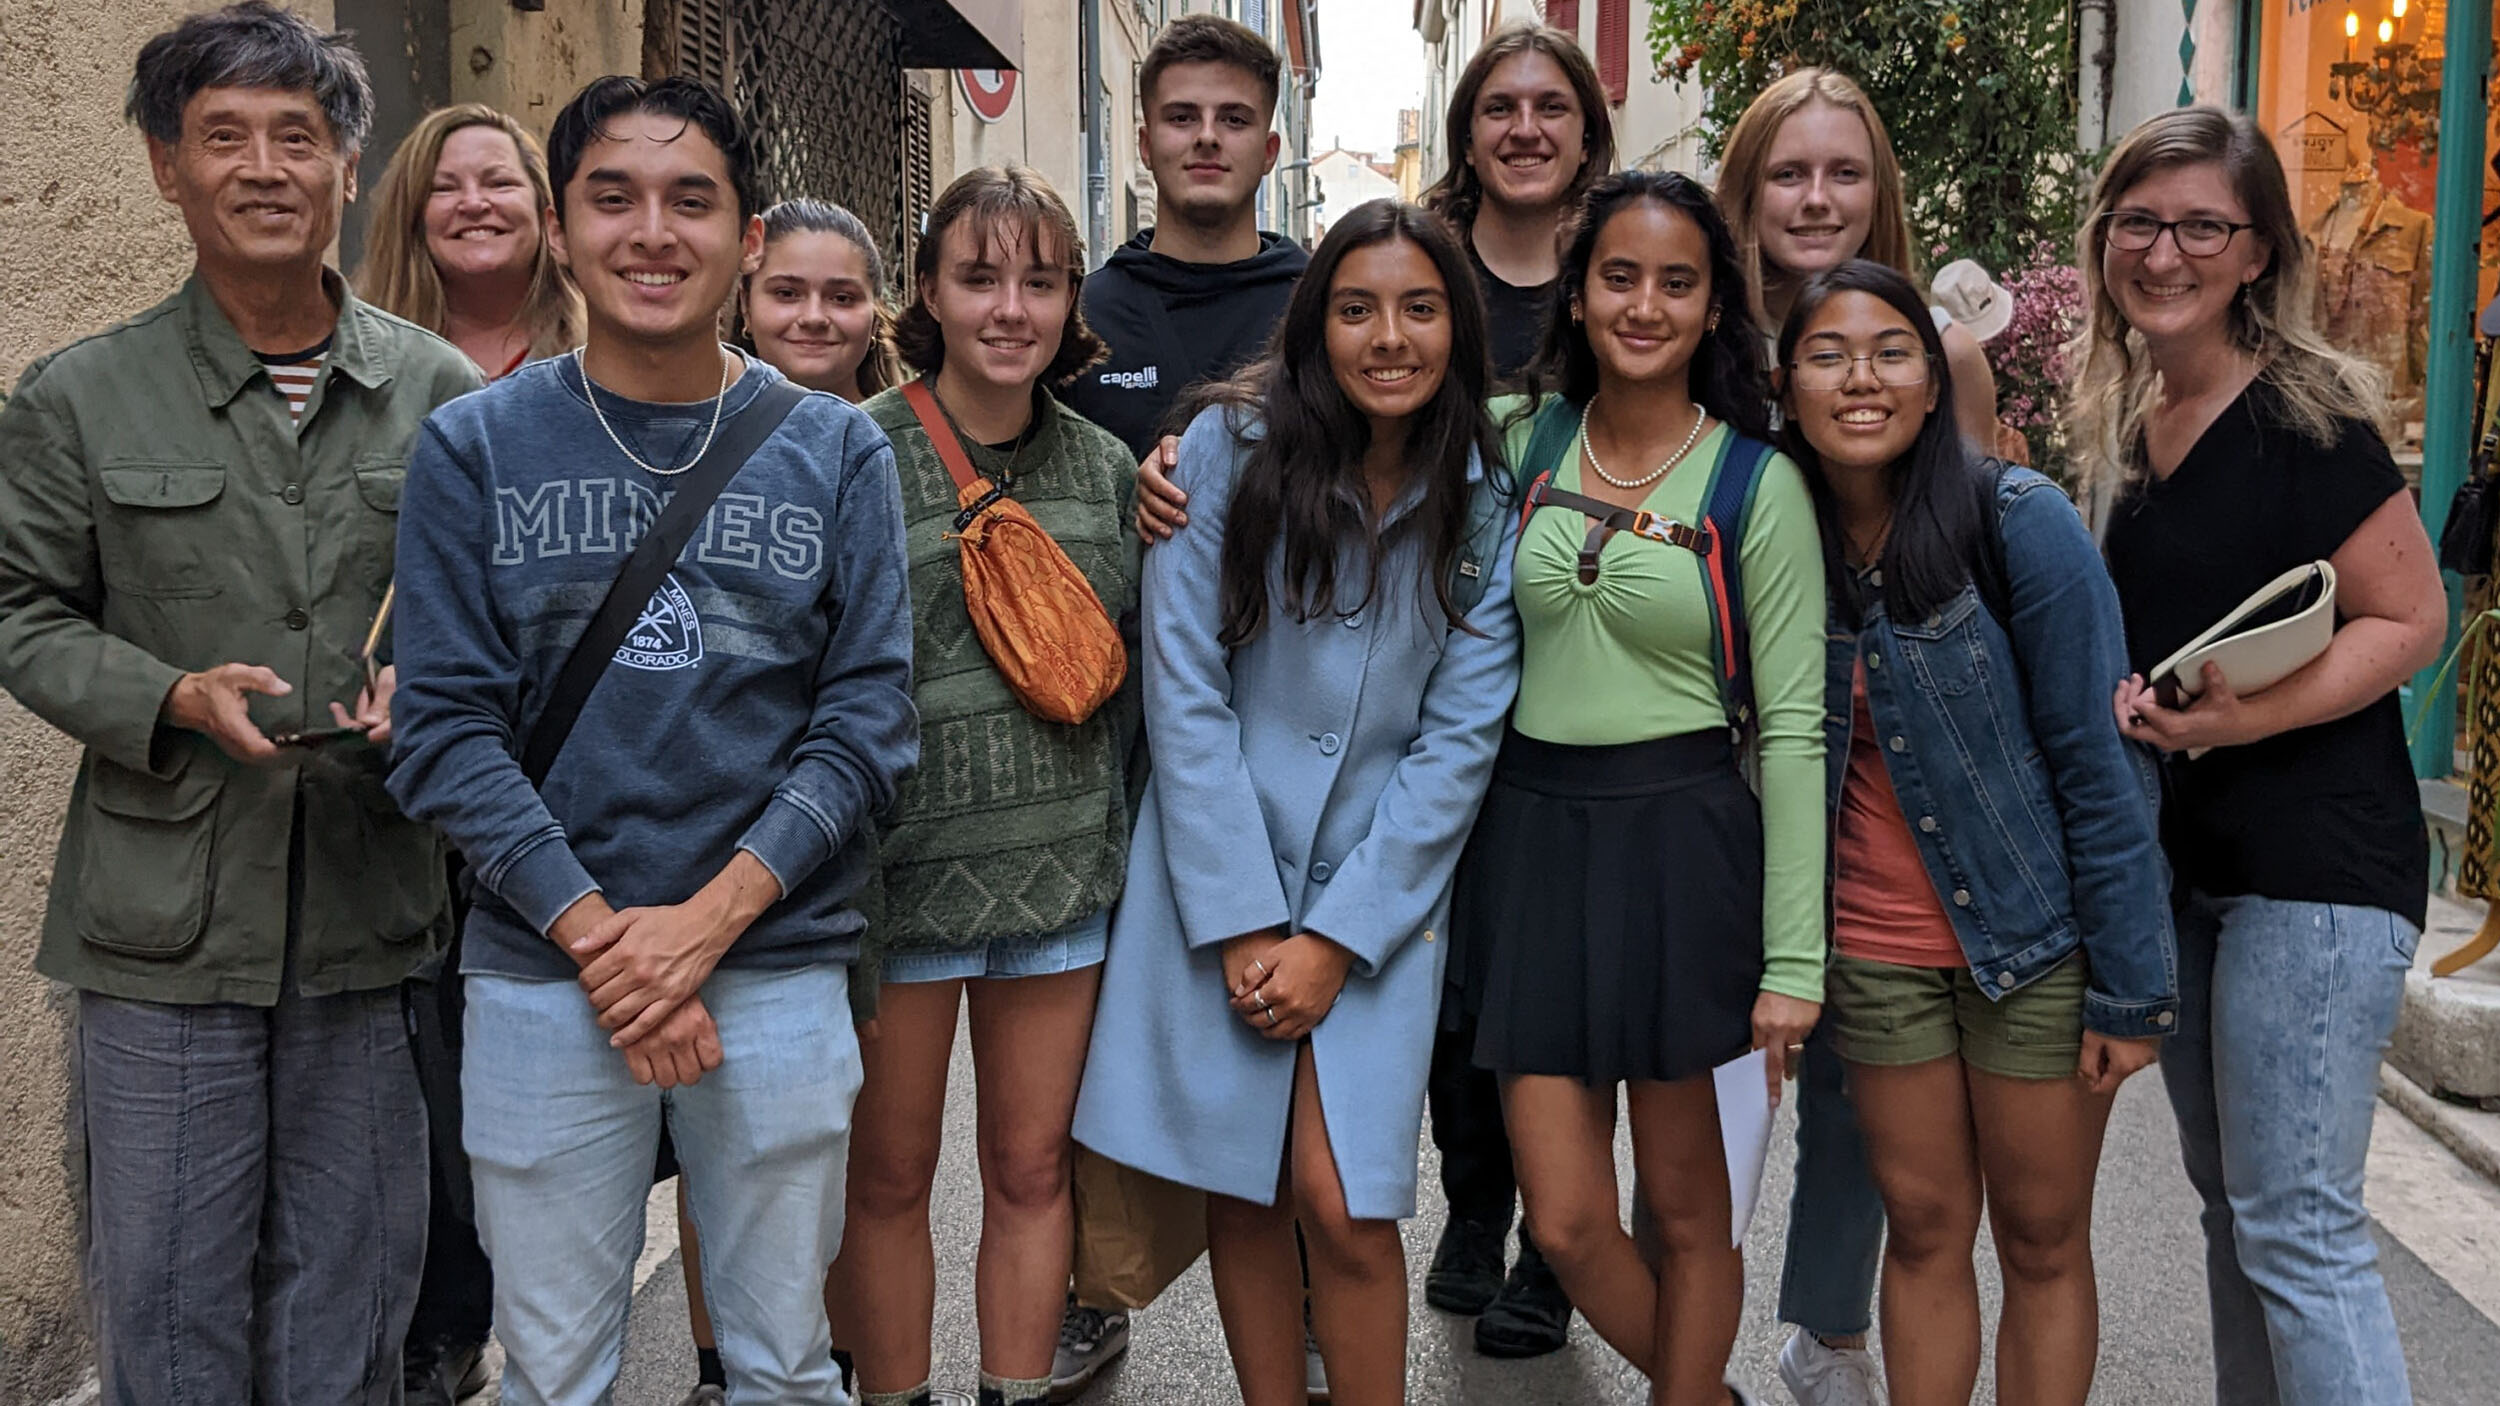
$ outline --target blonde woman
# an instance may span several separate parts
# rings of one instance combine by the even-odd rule
[[[360,297],[443,336],[461,349],[492,380],[531,360],[568,351],[582,340],[583,316],[579,294],[547,246],[544,219],[553,202],[543,147],[518,121],[492,108],[472,102],[439,109],[423,118],[396,150],[381,180],[356,287]]]
[[[420,121],[395,151],[381,180],[355,285],[363,299],[443,336],[467,355],[489,379],[500,379],[530,360],[567,351],[583,337],[581,296],[546,246],[545,221],[552,199],[545,154],[537,139],[511,117],[479,103],[438,108]],[[487,1384],[481,1358],[490,1327],[492,1276],[470,1217],[469,1176],[459,1137],[459,1032],[464,1008],[457,976],[426,981],[414,990],[420,1064],[432,1111],[434,1181],[424,1275],[405,1351],[405,1390],[411,1406],[445,1406]],[[458,972],[458,936],[440,971]]]
[[[2270,689],[2238,697],[2211,665],[2180,692],[2131,676],[2113,700],[2122,732],[2166,754],[2166,846],[2174,868],[2182,1014],[2160,1058],[2191,1179],[2201,1195],[2219,1402],[2334,1402],[2341,1406],[2400,1406],[2412,1397],[2361,1194],[2379,1071],[2425,914],[2428,849],[2395,689],[2439,653],[2446,605],[2431,546],[2383,437],[2387,392],[2379,375],[2325,342],[2312,324],[2313,262],[2271,140],[2246,117],[2203,106],[2161,114],[2126,137],[2098,178],[2080,246],[2089,325],[2079,343],[2074,422],[2087,467],[2116,490],[2104,546],[2125,616],[2131,667],[2146,672],[2280,572],[2323,558],[2335,567],[2338,628],[2324,654]]]
[[[1716,189],[1719,207],[1736,236],[1757,324],[1768,330],[1781,326],[1799,289],[1810,277],[1854,258],[1868,259],[1920,279],[1913,257],[1902,174],[1884,123],[1860,85],[1834,69],[1808,66],[1788,73],[1758,94],[1729,133]],[[1966,437],[1984,449],[1996,445],[1998,421],[1992,372],[1981,344],[1938,309],[1935,316],[1956,390],[1954,413]]]

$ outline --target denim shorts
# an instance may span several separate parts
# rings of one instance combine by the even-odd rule
[[[1006,979],[1057,974],[1100,965],[1106,957],[1110,913],[1106,909],[1052,932],[995,939],[983,946],[954,951],[894,953],[885,954],[879,973],[882,983],[898,984],[977,979]]]
[[[1967,1064],[1991,1074],[2014,1079],[2056,1079],[2074,1074],[2079,1061],[2089,969],[2079,951],[2022,987],[1993,1001],[1982,992],[1967,967],[1935,968],[1876,962],[1834,952],[1826,973],[1827,1027],[1841,1056],[1850,1062],[1878,1066],[1911,1065],[1958,1054]]]

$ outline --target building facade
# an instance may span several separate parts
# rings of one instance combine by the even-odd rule
[[[1661,78],[1648,50],[1651,0],[1417,0],[1417,26],[1426,43],[1427,61],[1420,154],[1426,185],[1437,179],[1448,163],[1446,120],[1450,91],[1486,36],[1509,23],[1542,22],[1572,33],[1597,66],[1615,128],[1618,163],[1625,167],[1681,170],[1707,176],[1700,124],[1708,92],[1700,85]]]

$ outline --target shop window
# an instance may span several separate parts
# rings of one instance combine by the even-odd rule
[[[2404,440],[2399,457],[2417,463],[2426,366],[2430,261],[2439,144],[2453,136],[2437,129],[2446,0],[2265,0],[2258,45],[2257,118],[2274,137],[2287,172],[2297,213],[2318,248],[2319,322],[2333,341],[2383,369],[2393,384]],[[2485,238],[2481,298],[2492,296],[2500,246]],[[2500,202],[2500,186],[2486,180],[2485,210]],[[2473,133],[2466,138],[2489,151],[2489,134]]]

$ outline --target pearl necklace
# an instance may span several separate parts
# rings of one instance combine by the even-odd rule
[[[639,467],[656,476],[669,477],[684,473],[700,461],[711,446],[719,425],[726,392],[731,381],[728,358],[723,357],[721,386],[715,396],[711,424],[697,453],[687,464],[670,468],[662,468],[644,461],[628,447],[605,418],[597,403],[597,387],[588,375],[583,359],[584,348],[577,348],[573,355],[595,418],[619,451]]]
[[[1581,448],[1598,477],[1614,487],[1627,490],[1642,488],[1654,483],[1672,470],[1690,451],[1697,441],[1707,417],[1706,413],[1697,406],[1694,424],[1680,448],[1650,473],[1637,479],[1626,480],[1615,477],[1605,469],[1595,453],[1587,434],[1587,418],[1584,414],[1579,440]],[[1593,412],[1595,401],[1593,397],[1589,408]]]

